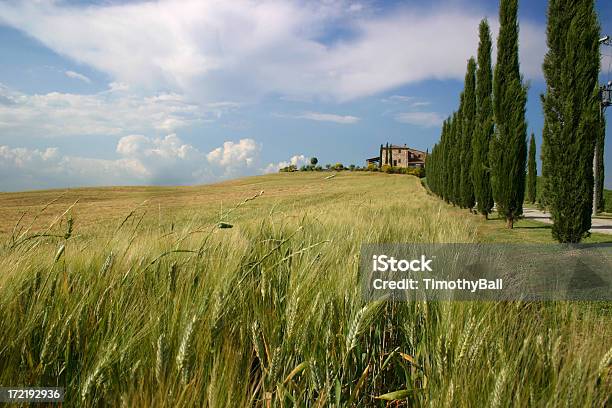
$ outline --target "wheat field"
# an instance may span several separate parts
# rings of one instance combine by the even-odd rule
[[[274,407],[309,406],[558,407],[605,407],[612,392],[612,311],[609,303],[441,302],[365,303],[356,272],[362,243],[411,242],[480,242],[482,218],[455,211],[429,194],[413,176],[342,172],[327,180],[324,173],[291,173],[247,178],[210,186],[165,188],[118,188],[0,194],[0,385],[63,386],[66,390],[65,406]]]

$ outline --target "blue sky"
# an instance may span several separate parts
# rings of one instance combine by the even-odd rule
[[[434,0],[423,6],[419,1],[325,0],[297,1],[250,0],[220,1],[165,0],[156,2],[134,1],[0,1],[0,191],[92,185],[193,184],[274,171],[291,162],[301,164],[314,155],[323,163],[363,164],[366,158],[376,155],[381,143],[407,144],[418,149],[430,149],[438,139],[441,121],[456,108],[468,57],[476,54],[478,21],[487,16],[497,37],[497,1]],[[542,118],[539,96],[544,89],[541,67],[545,47],[546,1],[522,1],[520,11],[522,72],[530,84],[527,120],[540,145]],[[596,1],[603,33],[612,33],[612,3],[602,0]],[[611,79],[612,47],[603,50],[601,82]],[[605,158],[607,186],[612,188],[612,151],[609,129]]]

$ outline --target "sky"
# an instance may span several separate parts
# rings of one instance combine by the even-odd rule
[[[365,159],[377,155],[380,143],[404,144],[422,150],[431,149],[438,139],[443,119],[456,110],[468,59],[477,52],[479,20],[488,18],[496,43],[498,2],[489,0],[382,1],[366,0],[234,0],[84,1],[50,0],[0,0],[0,191],[8,191],[105,185],[183,185],[209,183],[231,178],[274,172],[288,164],[305,165],[313,155],[319,162],[364,165]],[[541,66],[545,52],[546,0],[520,1],[520,57],[522,74],[529,85],[527,116],[529,132],[535,132],[539,152],[543,119],[540,97],[545,88]],[[596,1],[603,34],[612,34],[612,1]],[[601,83],[612,79],[612,47],[602,47]],[[612,189],[612,143],[608,129],[605,159],[607,187]],[[605,114],[612,124],[612,108]]]

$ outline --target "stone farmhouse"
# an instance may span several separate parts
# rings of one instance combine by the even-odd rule
[[[402,146],[386,144],[388,145],[380,145],[380,152],[378,156],[372,158],[366,159],[366,165],[375,165],[379,167],[386,165],[405,168],[410,167],[419,167],[423,168],[425,165],[425,159],[428,153],[415,149],[409,147],[405,144]]]

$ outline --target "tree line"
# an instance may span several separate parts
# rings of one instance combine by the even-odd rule
[[[487,219],[495,207],[499,217],[504,218],[508,228],[512,228],[516,219],[522,215],[524,200],[534,204],[537,200],[551,212],[553,222],[552,235],[560,242],[579,242],[590,230],[593,199],[593,156],[596,140],[598,149],[602,149],[605,125],[600,111],[598,79],[599,67],[599,26],[593,0],[549,0],[547,16],[547,39],[548,49],[543,66],[547,91],[541,96],[544,114],[544,124],[541,154],[543,174],[540,191],[536,193],[537,179],[535,134],[531,134],[528,148],[526,118],[527,87],[520,72],[519,45],[518,0],[501,0],[499,8],[499,28],[496,64],[492,66],[492,43],[490,27],[486,19],[480,21],[477,59],[468,59],[463,90],[460,95],[458,109],[443,122],[440,138],[426,162],[428,184],[431,190],[447,202],[480,213]],[[599,180],[603,185],[603,165],[596,170],[601,174]]]

